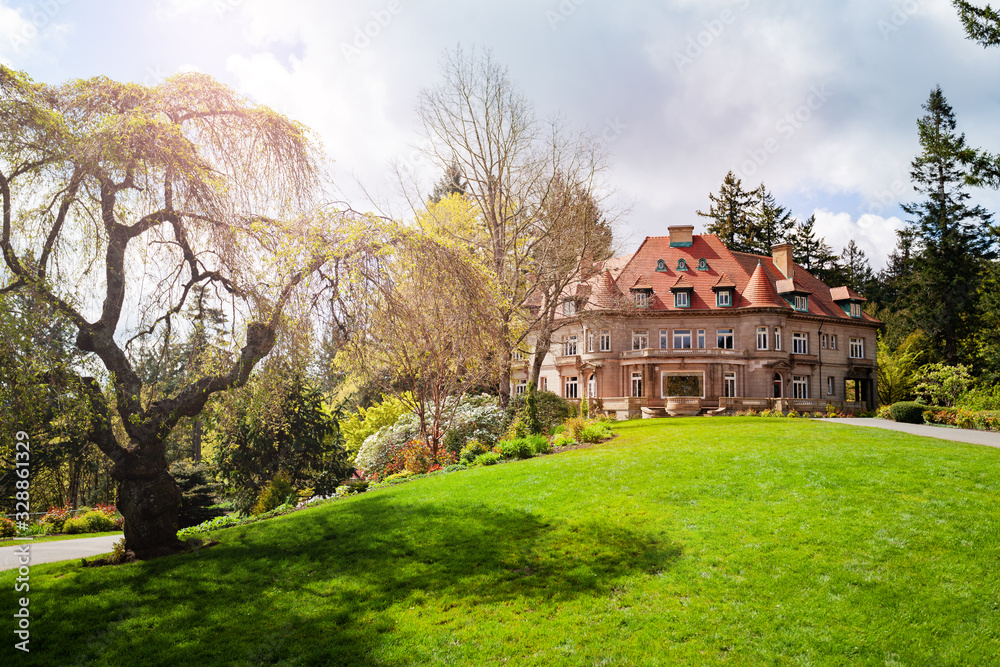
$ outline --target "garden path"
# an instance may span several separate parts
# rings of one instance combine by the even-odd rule
[[[904,432],[916,435],[931,437],[941,439],[1000,448],[1000,433],[967,429],[952,428],[922,424],[908,424],[877,418],[823,418],[822,421],[851,425],[873,427]]]
[[[0,547],[0,571],[13,569],[20,566],[16,550],[23,544],[30,544],[30,565],[95,556],[111,552],[115,542],[122,538],[122,534],[116,534],[97,537],[62,540],[38,543],[33,543],[29,540],[14,541],[12,546]]]

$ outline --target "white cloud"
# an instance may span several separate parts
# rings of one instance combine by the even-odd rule
[[[44,54],[62,43],[65,38],[71,31],[70,25],[59,20],[64,11],[65,1],[31,5],[28,9],[17,9],[8,5],[4,0],[0,0],[0,62],[8,66],[23,68],[30,59]]]
[[[815,217],[815,234],[817,238],[824,238],[826,242],[835,252],[840,252],[852,238],[864,252],[873,270],[877,271],[885,266],[889,255],[896,246],[896,232],[904,227],[905,223],[897,217],[893,216],[887,218],[869,213],[863,214],[856,219],[847,213],[836,213],[823,209],[816,209],[814,213]]]

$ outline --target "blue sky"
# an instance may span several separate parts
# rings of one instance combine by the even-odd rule
[[[694,211],[704,208],[730,168],[752,187],[763,181],[800,218],[816,213],[818,230],[837,251],[854,237],[878,268],[891,250],[903,216],[897,205],[915,198],[909,183],[909,163],[918,150],[916,121],[932,87],[940,84],[971,144],[1000,153],[1000,49],[985,50],[966,40],[948,0],[810,2],[746,0],[640,2],[584,0],[512,0],[502,3],[475,3],[452,0],[383,0],[348,2],[237,0],[159,0],[155,2],[52,0],[45,2],[0,1],[0,60],[48,83],[95,75],[151,83],[179,70],[199,69],[315,129],[334,162],[333,175],[344,196],[356,209],[369,208],[366,192],[402,216],[406,212],[391,173],[394,161],[414,166],[428,182],[437,177],[418,157],[419,136],[414,107],[418,90],[437,84],[440,54],[458,44],[491,49],[541,115],[560,113],[570,124],[605,134],[615,164],[607,176],[619,202],[632,204],[618,232],[626,248],[675,224],[704,224]],[[975,190],[974,201],[1000,211],[1000,194]]]

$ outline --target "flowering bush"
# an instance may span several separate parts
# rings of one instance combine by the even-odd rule
[[[5,517],[0,517],[0,537],[14,537],[16,534],[16,525],[14,521]]]
[[[499,441],[505,417],[504,411],[500,408],[496,398],[488,395],[464,397],[457,406],[449,428],[443,439],[444,446],[457,456],[469,441],[476,440],[491,448]]]
[[[475,460],[476,457],[490,450],[490,448],[477,440],[474,439],[467,442],[467,443],[460,452],[460,459],[466,463],[470,463]]]
[[[63,533],[65,521],[70,518],[73,510],[68,502],[62,507],[50,507],[47,512],[39,521],[39,523],[45,525],[50,533]]]
[[[986,411],[974,412],[957,408],[932,408],[924,411],[922,415],[924,423],[952,426],[963,428],[993,431],[1000,431],[1000,411]]]
[[[375,433],[367,437],[361,446],[355,459],[355,464],[359,471],[366,477],[375,479],[384,477],[399,471],[402,467],[391,470],[394,466],[397,457],[406,444],[419,436],[419,425],[416,415],[408,413],[400,417],[395,424],[381,428]]]

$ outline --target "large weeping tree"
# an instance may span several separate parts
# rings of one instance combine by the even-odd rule
[[[176,536],[180,491],[168,471],[165,441],[179,419],[198,415],[213,394],[245,383],[257,363],[272,351],[301,286],[324,263],[324,249],[307,214],[318,184],[316,151],[304,128],[269,109],[252,103],[205,75],[183,74],[154,87],[115,82],[102,77],[50,86],[32,82],[26,75],[0,66],[0,190],[4,292],[24,291],[49,304],[76,329],[75,345],[107,370],[97,378],[77,376],[78,389],[88,397],[93,415],[89,436],[112,462],[119,508],[125,519],[125,546],[144,559],[184,549]],[[209,294],[234,322],[229,352],[168,394],[151,389],[136,370],[137,359],[156,346],[166,355],[173,340],[190,333],[189,301]]]

